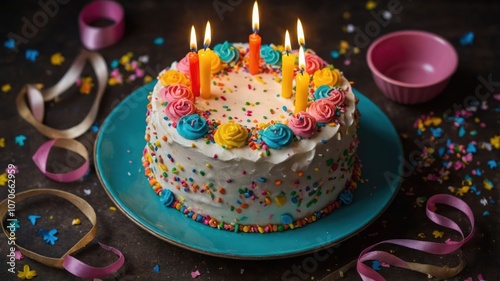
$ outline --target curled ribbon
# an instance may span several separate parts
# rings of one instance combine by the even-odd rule
[[[79,21],[80,37],[83,45],[90,50],[95,50],[112,45],[121,39],[124,33],[124,12],[122,6],[117,2],[106,0],[95,1],[85,6],[79,16]],[[114,21],[111,25],[103,27],[96,27],[91,25],[93,22],[105,19]]]
[[[101,100],[106,86],[108,74],[106,63],[102,56],[97,53],[82,50],[62,79],[58,81],[56,85],[41,91],[37,89],[34,85],[28,84],[23,87],[16,98],[16,105],[20,116],[37,129],[42,134],[50,138],[75,138],[86,132],[92,125],[97,115],[99,106]],[[44,110],[44,101],[49,101],[60,95],[72,86],[79,77],[84,67],[87,60],[90,62],[95,72],[98,82],[97,92],[96,97],[86,117],[78,124],[68,129],[62,130],[58,130],[50,127],[42,123]],[[25,101],[25,95],[28,95],[28,99],[31,107],[31,112]]]
[[[70,193],[54,189],[31,189],[31,190],[20,192],[16,194],[16,201],[19,202],[31,197],[48,194],[62,198],[68,201],[74,205],[88,218],[93,227],[74,245],[60,258],[47,257],[34,252],[16,244],[16,246],[23,255],[29,258],[51,267],[58,268],[64,268],[69,272],[81,278],[99,278],[111,274],[121,268],[125,260],[123,254],[118,250],[112,247],[99,243],[102,248],[108,251],[115,253],[118,257],[116,261],[106,267],[98,268],[87,265],[70,255],[83,248],[94,239],[97,233],[97,220],[95,211],[90,204],[83,199]],[[0,219],[4,220],[8,210],[8,199],[4,199],[0,204]],[[2,228],[5,234],[9,237],[9,233],[4,224],[2,222]]]
[[[89,156],[87,151],[84,145],[79,142],[72,139],[57,139],[55,140],[51,140],[45,143],[41,146],[39,148],[32,158],[35,163],[42,173],[48,177],[54,180],[61,182],[70,182],[75,181],[81,178],[85,175],[89,168]],[[70,172],[66,173],[54,173],[48,172],[46,168],[48,156],[50,151],[53,146],[56,147],[60,147],[74,152],[80,155],[84,158],[85,162],[78,168]]]
[[[106,64],[102,56],[97,53],[83,50],[77,57],[67,72],[57,84],[41,91],[33,85],[28,84],[23,87],[17,97],[16,104],[19,115],[38,130],[42,134],[50,138],[58,139],[43,144],[37,151],[33,157],[33,159],[39,169],[48,177],[54,180],[62,182],[67,182],[74,181],[84,176],[87,171],[89,166],[88,158],[88,153],[83,145],[76,141],[71,139],[79,136],[86,132],[92,125],[96,118],[98,110],[106,85],[108,76],[108,72]],[[68,129],[62,130],[55,129],[43,124],[44,108],[44,101],[51,100],[60,95],[73,85],[80,75],[84,67],[87,60],[90,62],[95,72],[98,82],[97,93],[92,105],[88,113],[80,123]],[[46,171],[46,164],[49,152],[52,146],[61,147],[75,152],[81,155],[85,159],[85,163],[79,168],[71,172],[63,174],[55,174]],[[26,102],[26,95],[29,104],[29,108]]]
[[[431,242],[407,239],[398,239],[386,240],[375,244],[368,247],[361,252],[357,260],[352,262],[333,273],[331,273],[320,281],[338,280],[341,275],[350,268],[356,266],[358,273],[364,281],[385,281],[384,277],[362,262],[364,261],[375,260],[398,267],[427,274],[439,279],[448,279],[460,273],[465,266],[465,262],[462,258],[459,264],[453,268],[443,267],[427,264],[408,262],[384,251],[372,251],[373,248],[381,244],[393,244],[433,254],[448,254],[458,250],[468,241],[474,236],[474,216],[472,211],[468,205],[460,199],[454,196],[446,194],[437,194],[428,199],[426,206],[426,214],[429,219],[441,226],[457,231],[463,238],[459,241],[448,241],[444,243]],[[435,213],[436,208],[436,204],[443,204],[457,209],[466,215],[471,225],[471,231],[466,237],[460,227],[453,221],[441,215]]]

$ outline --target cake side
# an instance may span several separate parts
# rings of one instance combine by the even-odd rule
[[[206,120],[209,128],[205,136],[195,139],[189,139],[182,136],[177,128],[180,121],[168,117],[169,103],[165,101],[164,89],[169,86],[159,81],[151,94],[147,120],[146,135],[147,144],[144,151],[144,162],[150,182],[166,203],[182,210],[187,215],[197,220],[211,225],[215,223],[226,228],[288,225],[295,221],[316,219],[331,211],[339,195],[351,181],[356,162],[357,134],[357,118],[355,98],[349,83],[342,75],[335,89],[343,92],[342,103],[335,108],[336,116],[326,123],[317,122],[310,136],[306,137],[300,136],[301,130],[295,130],[282,147],[269,147],[267,138],[263,137],[272,127],[273,137],[279,129],[289,133],[293,122],[310,117],[293,114],[293,100],[280,97],[281,86],[278,73],[271,67],[263,73],[253,76],[247,73],[244,69],[229,65],[213,77],[212,98],[207,100],[199,98],[194,99],[195,114]],[[229,149],[216,141],[214,137],[224,124],[244,129],[247,134],[245,144],[237,148]],[[317,89],[311,92],[311,100],[320,100],[316,96]],[[240,44],[239,49],[243,59],[245,46]],[[170,71],[180,68],[180,64],[174,64]],[[166,74],[162,72],[159,77]]]

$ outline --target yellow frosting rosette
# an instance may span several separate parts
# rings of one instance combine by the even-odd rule
[[[223,65],[221,60],[217,53],[213,52],[209,52],[210,56],[211,64],[211,74],[216,74],[219,72],[223,69]]]
[[[227,149],[237,148],[245,145],[247,141],[248,136],[248,132],[243,126],[238,123],[233,122],[235,121],[230,121],[230,122],[219,125],[214,135],[214,139],[217,144],[226,148]]]
[[[340,71],[337,69],[333,69],[333,70],[327,67],[323,68],[314,72],[313,77],[314,89],[318,88],[318,87],[323,85],[327,85],[331,87],[336,86],[341,86],[342,84],[342,77]]]
[[[174,70],[170,69],[172,70],[165,71],[160,77],[160,81],[163,86],[166,86],[174,84],[181,84],[187,86],[191,85],[189,80],[184,73],[180,72],[181,71]]]

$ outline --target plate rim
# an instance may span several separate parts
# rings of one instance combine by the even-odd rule
[[[99,130],[94,143],[93,159],[95,171],[103,189],[111,200],[125,216],[142,229],[154,236],[164,241],[181,248],[198,253],[205,254],[210,256],[242,260],[268,260],[288,258],[310,254],[322,249],[326,249],[339,244],[351,238],[367,228],[371,225],[389,208],[397,194],[401,186],[402,178],[400,177],[390,198],[385,205],[371,220],[351,233],[339,239],[327,242],[309,249],[283,254],[278,253],[266,255],[244,255],[229,253],[223,253],[206,250],[179,242],[164,235],[155,230],[153,226],[146,222],[137,219],[131,213],[137,216],[134,211],[129,208],[122,200],[119,200],[112,195],[101,174],[98,158],[98,144],[101,140],[103,130]],[[153,88],[157,81],[156,80],[144,85],[133,92],[123,99],[105,118],[101,126],[102,129],[110,119],[110,117],[117,108],[126,103],[136,92],[143,91],[148,91],[149,88]],[[391,129],[398,133],[393,124],[384,112],[366,96],[353,88],[352,89],[356,96],[362,95],[368,102],[373,104],[387,119],[391,125]],[[398,136],[397,141],[397,147],[398,153],[402,155],[404,152],[400,138]],[[402,173],[403,165],[401,162],[398,166],[398,171]],[[251,233],[246,235],[261,235],[259,234]]]

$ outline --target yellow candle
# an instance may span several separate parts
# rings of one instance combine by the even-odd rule
[[[293,74],[294,73],[295,61],[296,56],[291,53],[291,46],[289,34],[288,30],[286,30],[285,41],[285,55],[282,56],[282,87],[281,96],[284,98],[290,98],[292,94]]]
[[[204,44],[204,48],[199,50],[198,53],[199,58],[200,88],[201,92],[200,96],[205,99],[209,99],[211,95],[211,54],[213,51],[208,48],[210,44],[211,39],[210,24],[211,23],[207,22],[205,33]]]
[[[303,47],[302,49],[302,45],[299,50],[299,64],[300,72],[296,76],[296,85],[295,104],[295,108],[294,113],[298,113],[302,111],[306,111],[308,101],[309,89],[310,76],[305,70],[305,57]]]

